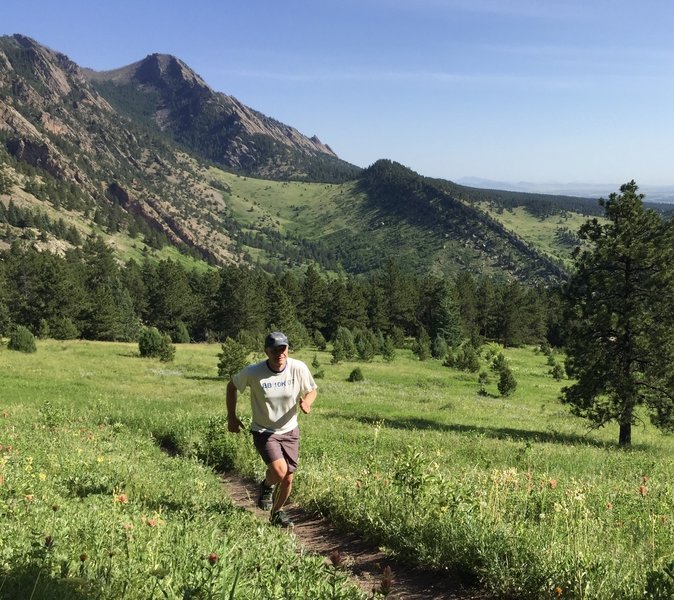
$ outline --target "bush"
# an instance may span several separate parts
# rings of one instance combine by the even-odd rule
[[[313,341],[318,350],[324,351],[327,346],[327,342],[324,336],[320,331],[321,330],[316,329],[313,334]]]
[[[162,334],[162,343],[160,351],[159,358],[162,362],[169,362],[173,361],[175,354],[175,347],[172,342],[171,337],[167,334]]]
[[[167,334],[163,334],[155,327],[151,327],[142,329],[139,338],[139,351],[141,357],[149,357],[158,358],[163,362],[169,362],[173,360],[175,353],[175,347],[172,343],[170,336]]]
[[[351,359],[356,356],[356,349],[353,336],[350,330],[344,327],[340,326],[337,330],[333,339],[332,362],[333,364],[337,364],[342,361]]]
[[[178,321],[173,329],[171,333],[172,340],[176,343],[185,343],[185,344],[190,342],[190,336],[187,327],[183,321]]]
[[[32,353],[36,352],[36,343],[34,335],[26,327],[18,325],[11,333],[8,345],[8,349],[27,353]]]
[[[55,339],[60,340],[64,340],[75,339],[79,337],[80,332],[71,318],[63,316],[58,316],[53,319],[50,325],[51,336]]]
[[[383,357],[386,362],[391,362],[395,360],[396,355],[396,351],[395,346],[393,340],[391,336],[386,336],[383,343],[381,352]]]
[[[480,361],[478,352],[472,345],[468,344],[460,348],[455,357],[455,367],[461,370],[471,372],[478,372],[480,368]]]
[[[500,370],[500,373],[498,385],[498,389],[502,396],[508,396],[512,394],[515,390],[517,386],[517,382],[510,368],[506,366]]]
[[[347,380],[347,381],[352,382],[356,382],[363,381],[364,377],[361,369],[359,368],[355,368],[350,374]]]
[[[218,366],[218,376],[229,379],[248,364],[248,359],[249,351],[245,345],[227,336],[225,341],[221,346],[221,351],[218,355],[219,359]]]
[[[490,383],[489,373],[483,369],[479,374],[478,379],[478,383],[480,387],[478,393],[482,396],[487,394],[486,386]]]
[[[446,358],[449,352],[449,348],[446,340],[444,336],[438,334],[433,342],[432,349],[432,355],[434,359],[442,360]]]
[[[551,370],[550,369],[549,373],[555,380],[559,381],[563,379],[564,379],[564,370],[562,366],[557,363],[555,363]]]

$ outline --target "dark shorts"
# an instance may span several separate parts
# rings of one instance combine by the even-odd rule
[[[277,434],[269,432],[252,432],[254,444],[259,454],[267,465],[276,460],[281,459],[285,459],[290,473],[296,471],[298,460],[300,435],[298,427],[293,430],[284,434]]]

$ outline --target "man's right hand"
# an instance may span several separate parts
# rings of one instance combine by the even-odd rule
[[[241,420],[235,416],[228,416],[228,431],[232,433],[239,433],[244,426]]]

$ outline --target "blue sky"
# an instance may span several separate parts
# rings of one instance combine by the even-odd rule
[[[154,52],[169,53],[183,60],[213,88],[330,145],[341,158],[364,167],[383,157],[393,159],[424,175],[455,180],[471,176],[503,181],[621,184],[634,178],[640,186],[674,184],[674,6],[670,0],[277,0],[193,0],[189,2],[146,0],[105,2],[20,0],[3,5],[0,34],[21,33],[65,54],[80,65],[103,71],[135,62]]]

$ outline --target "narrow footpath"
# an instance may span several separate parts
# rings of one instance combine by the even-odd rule
[[[371,598],[373,588],[379,588],[385,568],[390,567],[393,578],[391,590],[387,598],[399,600],[495,600],[494,597],[479,589],[464,587],[450,577],[442,574],[412,569],[392,559],[375,547],[365,542],[354,534],[347,534],[336,531],[327,520],[304,512],[300,507],[291,503],[284,508],[294,522],[293,532],[298,543],[305,551],[321,555],[328,561],[331,553],[337,549],[342,560],[342,566],[349,575],[351,580],[356,584]],[[234,504],[252,512],[262,519],[268,519],[268,513],[258,509],[256,505],[258,484],[242,478],[235,474],[226,474],[222,479],[226,493],[230,496]]]

